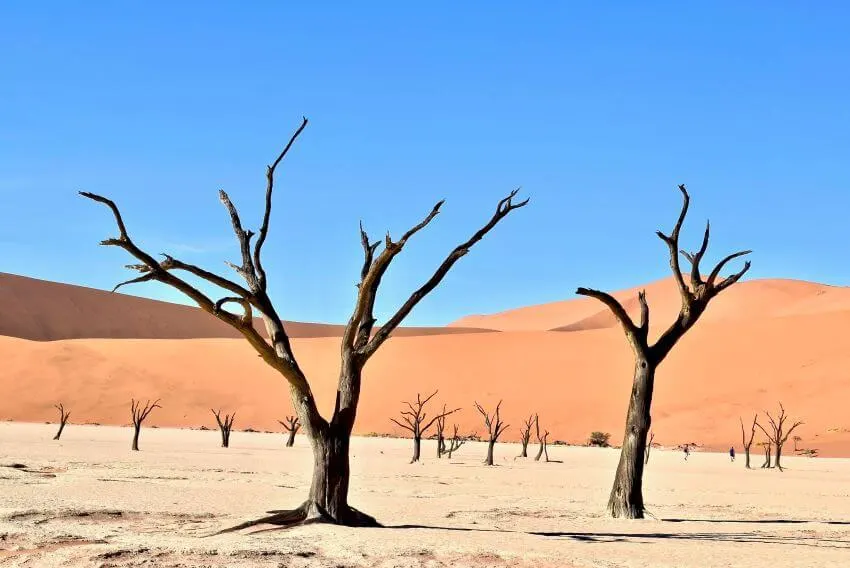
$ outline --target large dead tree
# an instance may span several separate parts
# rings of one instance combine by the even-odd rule
[[[500,400],[492,414],[488,413],[483,407],[476,402],[474,403],[476,408],[483,417],[488,433],[488,449],[486,458],[484,463],[489,466],[493,466],[493,460],[494,446],[500,436],[509,426],[503,423],[500,417],[500,408],[502,401]]]
[[[148,400],[143,408],[141,405],[141,401],[136,401],[135,399],[131,399],[131,414],[134,427],[134,433],[131,447],[133,451],[139,451],[138,441],[142,425],[144,421],[155,408],[161,408],[158,399],[152,403]]]
[[[545,429],[541,435],[541,431],[539,421],[539,417],[535,414],[535,431],[539,446],[538,452],[534,459],[538,462],[545,455],[545,462],[549,463],[548,448],[548,439],[549,431]]]
[[[758,414],[756,412],[752,424],[749,439],[747,439],[745,432],[743,420],[739,416],[739,420],[741,424],[742,438],[742,443],[745,454],[745,466],[747,469],[751,469],[750,458],[750,453],[756,430],[759,425],[757,421]]]
[[[299,417],[295,416],[286,416],[284,421],[278,421],[288,433],[287,441],[284,447],[292,447],[294,444],[296,434],[300,427]]]
[[[215,417],[221,433],[222,441],[221,447],[228,448],[232,427],[235,417],[235,412],[231,414],[225,414],[222,420],[220,408],[218,411],[211,409],[211,411]]]
[[[62,403],[53,406],[60,412],[60,419],[59,428],[57,432],[53,438],[53,440],[59,440],[65,427],[70,415],[70,411],[66,411]]]
[[[788,428],[786,424],[788,417],[781,402],[779,402],[780,412],[775,420],[769,412],[765,411],[769,421],[769,431],[759,424],[757,424],[767,437],[769,443],[773,444],[775,451],[774,465],[779,471],[783,471],[781,464],[782,449],[791,433],[799,426],[804,423],[801,421],[795,422]]]
[[[467,439],[459,435],[458,431],[458,427],[455,423],[453,426],[453,434],[450,440],[446,451],[448,459],[451,459],[453,453],[459,449],[465,442]]]
[[[643,462],[647,436],[651,423],[650,411],[656,370],[675,345],[698,320],[712,299],[738,281],[750,269],[750,262],[746,262],[742,270],[719,281],[720,273],[729,261],[747,254],[752,251],[737,252],[722,258],[705,279],[699,268],[709,242],[709,225],[707,224],[700,249],[694,254],[680,251],[679,234],[688,210],[689,196],[684,185],[679,185],[684,200],[681,211],[671,234],[656,233],[668,247],[670,264],[681,298],[681,307],[678,317],[653,345],[649,345],[649,309],[644,292],[639,292],[640,320],[635,323],[618,300],[605,292],[586,288],[578,288],[577,294],[596,298],[609,308],[622,327],[634,353],[635,359],[633,382],[620,458],[608,505],[608,511],[613,517],[644,518],[644,505],[642,491]],[[680,267],[680,253],[692,264],[688,283]]]
[[[532,415],[523,421],[520,432],[521,452],[518,457],[528,457],[527,450],[531,435],[531,429],[536,420],[536,415]]]
[[[394,240],[387,234],[379,253],[380,241],[371,242],[361,223],[360,234],[364,256],[354,309],[342,335],[340,370],[333,414],[328,420],[320,414],[309,381],[296,359],[283,322],[267,292],[267,274],[262,258],[262,249],[269,232],[275,171],[307,124],[306,117],[276,159],[267,169],[264,212],[258,233],[245,229],[236,208],[226,192],[220,191],[219,196],[229,215],[241,251],[241,264],[231,266],[245,283],[239,283],[166,254],[161,262],[138,246],[130,236],[118,207],[112,200],[84,191],[83,196],[107,206],[114,216],[119,232],[117,237],[107,239],[101,244],[122,248],[139,262],[129,266],[142,274],[118,286],[131,283],[157,281],[177,289],[195,302],[201,309],[237,330],[267,364],[278,372],[288,383],[293,407],[311,442],[314,459],[313,479],[306,501],[294,510],[270,512],[269,516],[232,527],[228,532],[262,523],[288,526],[306,521],[325,521],[352,526],[377,525],[375,519],[354,509],[348,502],[350,474],[349,461],[350,436],[355,422],[364,366],[420,301],[438,286],[453,265],[510,213],[529,201],[514,203],[517,190],[500,200],[491,218],[467,240],[452,250],[423,285],[415,291],[381,327],[376,328],[375,303],[381,281],[394,258],[403,250],[409,239],[429,224],[439,214],[443,201],[438,202],[423,220]],[[180,271],[224,291],[223,296],[215,300],[179,276]],[[265,337],[254,325],[254,314],[259,314],[267,331]],[[242,309],[239,314],[225,309],[234,304]],[[286,266],[290,273],[298,267]]]
[[[450,410],[434,417],[426,423],[427,418],[427,414],[424,409],[428,402],[436,395],[438,391],[436,391],[423,400],[418,392],[417,397],[415,402],[403,402],[407,405],[408,409],[400,412],[403,423],[395,419],[391,418],[390,420],[402,428],[411,432],[414,445],[412,458],[410,463],[414,463],[419,461],[421,453],[421,439],[436,421],[454,413],[459,409]]]

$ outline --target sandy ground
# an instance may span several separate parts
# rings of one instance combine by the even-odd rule
[[[468,443],[450,460],[434,458],[434,441],[424,443],[422,464],[409,465],[409,440],[359,437],[353,440],[351,503],[377,517],[387,528],[353,529],[319,525],[202,538],[206,534],[273,509],[298,505],[305,495],[312,456],[302,435],[294,448],[283,448],[283,435],[233,432],[230,449],[220,448],[218,431],[144,429],[139,453],[129,451],[131,431],[125,428],[69,425],[60,442],[51,441],[56,426],[3,422],[0,429],[0,565],[37,567],[68,566],[350,567],[533,566],[600,567],[847,566],[850,555],[850,460],[787,457],[785,472],[746,469],[723,454],[694,453],[686,463],[679,452],[654,450],[646,475],[645,496],[654,520],[630,521],[606,519],[603,511],[618,451],[578,447],[551,447],[552,464],[517,458],[518,446],[509,443],[496,446],[496,468],[483,466],[484,444]]]

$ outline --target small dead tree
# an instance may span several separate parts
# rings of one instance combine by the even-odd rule
[[[654,433],[650,432],[648,443],[647,443],[645,451],[645,455],[644,464],[648,464],[650,457],[650,453],[652,446],[652,445],[654,438]]]
[[[742,433],[742,443],[745,454],[745,466],[747,469],[751,469],[750,460],[750,452],[756,429],[759,426],[757,420],[758,415],[757,412],[754,416],[753,422],[751,428],[751,433],[748,440],[746,436],[743,422],[741,417],[739,417]]]
[[[521,449],[521,453],[519,457],[528,458],[527,449],[531,435],[531,429],[536,420],[537,415],[531,415],[529,418],[523,421],[520,433]]]
[[[158,399],[152,403],[148,400],[143,408],[141,402],[131,398],[131,412],[134,429],[134,434],[132,442],[132,451],[139,451],[138,442],[141,428],[144,421],[155,408],[161,408]]]
[[[444,418],[460,409],[444,412],[432,418],[429,422],[425,423],[428,414],[424,412],[425,405],[436,395],[438,391],[436,391],[423,400],[418,392],[415,403],[403,402],[407,405],[409,410],[405,410],[400,412],[403,423],[391,418],[390,420],[396,424],[412,433],[414,445],[412,458],[410,463],[414,463],[419,461],[421,452],[421,440],[423,436],[439,418]]]
[[[444,453],[446,453],[445,437],[445,430],[446,422],[445,418],[447,415],[447,407],[444,403],[442,410],[442,414],[436,418],[437,458],[441,458]]]
[[[228,448],[232,427],[235,417],[235,412],[231,414],[225,414],[223,421],[221,417],[221,410],[219,409],[218,411],[211,409],[211,411],[214,415],[221,433],[222,441],[221,447]]]
[[[466,439],[458,434],[458,427],[455,423],[453,426],[453,434],[449,442],[447,449],[447,455],[448,459],[451,459],[453,452],[457,451],[461,446],[465,443]]]
[[[53,406],[59,411],[60,415],[60,422],[59,428],[57,432],[53,438],[53,440],[59,440],[69,417],[71,412],[65,410],[63,404],[59,402],[59,404]]]
[[[782,449],[791,433],[804,422],[800,421],[794,422],[790,427],[786,429],[786,421],[789,419],[781,402],[779,402],[780,412],[775,420],[769,412],[765,411],[769,421],[770,432],[760,425],[759,426],[775,449],[775,458],[774,465],[779,471],[783,471],[781,464]]]
[[[763,447],[765,455],[765,460],[761,466],[759,466],[763,469],[772,467],[771,462],[772,446],[772,442],[768,440],[768,441],[761,442],[757,445]]]
[[[283,320],[268,293],[268,278],[261,252],[269,234],[276,170],[308,123],[306,117],[274,161],[265,170],[265,196],[261,223],[257,232],[245,228],[236,207],[225,191],[219,190],[219,198],[226,209],[240,249],[239,264],[228,263],[242,279],[238,282],[166,254],[161,261],[141,248],[130,235],[118,206],[111,199],[89,192],[81,192],[82,196],[105,206],[112,212],[119,235],[102,241],[102,245],[119,247],[138,262],[127,266],[141,275],[118,285],[115,289],[128,284],[156,281],[176,289],[191,299],[205,312],[228,325],[241,334],[263,360],[287,382],[294,409],[311,443],[313,454],[313,475],[306,501],[294,509],[273,511],[268,515],[223,530],[233,532],[263,523],[286,527],[308,522],[327,522],[349,526],[377,526],[377,520],[353,508],[348,502],[350,483],[350,441],[361,393],[363,371],[366,364],[419,303],[439,285],[455,264],[512,212],[526,205],[529,201],[514,202],[518,189],[501,199],[489,219],[468,238],[452,249],[424,283],[380,326],[376,326],[375,305],[382,279],[393,261],[411,239],[437,217],[444,202],[440,200],[423,219],[394,240],[388,233],[384,239],[372,242],[361,223],[360,234],[363,256],[354,308],[342,334],[340,348],[340,365],[333,414],[327,418],[320,413],[309,379],[297,360]],[[209,295],[182,277],[183,272],[222,292],[217,296]],[[266,333],[262,333],[255,325],[255,314],[259,314]],[[234,305],[241,309],[230,311]]]
[[[489,414],[483,407],[476,402],[474,403],[476,408],[482,415],[489,435],[488,442],[488,449],[485,464],[491,466],[493,465],[493,453],[495,444],[500,436],[509,426],[504,424],[501,420],[500,415],[500,408],[502,401],[500,400],[493,414]]]
[[[794,443],[794,452],[798,452],[802,449],[798,448],[798,443],[803,440],[800,436],[796,435],[795,435],[792,439]]]
[[[546,429],[541,436],[541,433],[538,415],[535,415],[535,425],[536,435],[539,445],[539,449],[537,454],[534,459],[538,462],[545,455],[545,462],[549,463],[548,450],[548,437],[549,433]]]
[[[278,421],[284,428],[288,433],[287,443],[286,441],[285,447],[291,447],[294,445],[295,437],[297,432],[300,428],[300,424],[298,416],[286,416],[285,421]]]
[[[656,370],[679,340],[693,327],[714,297],[737,282],[751,267],[747,261],[742,270],[722,280],[717,280],[727,262],[751,252],[743,251],[728,255],[719,262],[704,280],[699,267],[709,243],[709,225],[707,224],[700,249],[694,255],[680,250],[679,234],[687,213],[690,199],[685,185],[678,185],[683,197],[683,206],[670,236],[658,230],[657,234],[668,247],[670,266],[681,296],[681,307],[678,317],[652,346],[649,342],[649,309],[644,291],[639,293],[640,319],[636,324],[621,303],[611,295],[594,289],[578,288],[576,294],[595,298],[607,306],[621,325],[632,348],[635,358],[633,381],[620,457],[608,503],[608,511],[613,517],[644,518],[642,480],[647,437],[651,424],[651,406]],[[686,283],[679,261],[680,253],[691,263],[690,282]]]

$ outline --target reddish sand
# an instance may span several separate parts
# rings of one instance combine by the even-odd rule
[[[72,412],[71,421],[121,425],[128,423],[130,397],[162,399],[162,407],[150,416],[150,424],[181,427],[215,426],[209,407],[237,410],[236,429],[280,430],[276,420],[291,410],[286,385],[243,343],[198,310],[123,295],[0,275],[0,300],[4,308],[0,328],[0,358],[0,419],[35,422],[56,419],[53,404],[61,400]],[[464,431],[484,431],[472,404],[475,399],[489,407],[504,398],[503,414],[511,425],[505,436],[516,440],[520,419],[536,411],[553,439],[582,444],[592,430],[609,431],[615,444],[621,437],[631,378],[632,356],[622,333],[601,304],[585,298],[484,316],[465,317],[448,328],[405,331],[389,341],[367,366],[356,428],[357,432],[402,433],[388,420],[402,407],[399,402],[439,388],[435,401],[463,408],[448,421],[457,421]],[[750,421],[754,411],[773,410],[781,399],[794,419],[802,419],[799,447],[814,448],[823,456],[850,456],[850,422],[845,405],[850,357],[845,338],[850,328],[850,289],[789,280],[754,280],[736,285],[714,301],[699,324],[680,342],[658,373],[653,408],[654,440],[669,447],[691,441],[716,450],[740,445],[739,415]],[[297,357],[310,378],[323,412],[333,408],[338,362],[338,327],[296,323],[290,326]],[[672,280],[647,285],[653,333],[657,334],[676,314],[678,300]],[[505,330],[497,333],[458,329],[458,325]],[[621,298],[636,298],[635,290],[615,294]],[[56,337],[89,337],[48,341],[29,340]],[[92,339],[99,336],[143,339]]]

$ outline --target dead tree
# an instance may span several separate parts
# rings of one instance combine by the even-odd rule
[[[298,416],[286,416],[285,421],[278,421],[284,428],[288,433],[287,443],[286,441],[285,447],[291,447],[294,445],[295,437],[297,432],[300,428],[300,424]]]
[[[235,412],[232,414],[225,414],[223,421],[220,414],[221,410],[216,411],[212,409],[211,410],[215,417],[219,428],[221,432],[222,442],[221,446],[225,448],[229,448],[229,443],[233,422],[235,418]]]
[[[432,418],[429,422],[425,423],[428,414],[424,412],[425,405],[436,395],[438,391],[436,391],[423,400],[418,392],[415,403],[405,402],[409,410],[404,410],[400,412],[403,423],[391,418],[390,420],[399,426],[411,432],[413,437],[414,446],[413,453],[410,463],[414,463],[419,461],[421,452],[421,441],[422,437],[438,419],[444,418],[460,409],[444,412]]]
[[[445,437],[445,418],[447,415],[446,405],[444,403],[442,410],[442,414],[436,418],[436,424],[437,454],[438,460],[446,452]]]
[[[273,511],[270,515],[224,530],[230,532],[262,523],[289,526],[307,521],[324,521],[352,526],[377,525],[375,519],[354,509],[347,503],[350,478],[349,455],[350,439],[360,395],[362,374],[365,365],[421,300],[437,287],[456,262],[461,258],[511,212],[525,205],[529,200],[513,203],[518,189],[501,199],[490,219],[469,238],[451,251],[422,286],[413,292],[395,313],[379,328],[375,327],[374,307],[380,283],[391,262],[404,248],[408,240],[425,227],[439,214],[443,201],[438,202],[423,220],[394,240],[387,234],[379,253],[380,241],[372,242],[361,226],[360,235],[364,256],[353,312],[342,334],[340,370],[333,414],[328,421],[319,411],[307,377],[297,361],[282,319],[267,292],[267,276],[261,253],[269,231],[275,171],[307,124],[306,117],[266,172],[266,187],[262,221],[258,233],[245,229],[236,208],[226,192],[220,191],[219,196],[227,211],[240,248],[240,264],[231,266],[243,280],[244,285],[166,254],[161,262],[138,246],[130,236],[117,206],[112,200],[84,191],[83,196],[106,206],[111,210],[119,231],[119,236],[104,240],[102,244],[121,248],[137,260],[138,264],[128,265],[142,274],[122,284],[155,281],[171,286],[190,298],[204,311],[229,325],[241,334],[265,362],[287,382],[295,411],[311,442],[314,459],[312,482],[306,501],[294,510]],[[177,275],[181,271],[225,292],[217,301]],[[261,316],[266,332],[264,336],[254,325],[254,314]],[[242,309],[238,314],[225,309],[234,304]],[[298,267],[287,266],[290,272]]]
[[[765,462],[759,467],[763,469],[772,467],[771,462],[772,442],[768,440],[768,441],[761,442],[758,444],[764,448],[765,456]]]
[[[654,438],[654,433],[650,432],[649,439],[646,445],[645,454],[644,465],[648,464],[650,457],[650,453],[652,445]]]
[[[749,439],[747,439],[742,418],[739,417],[742,433],[742,443],[745,454],[745,466],[747,469],[751,469],[750,460],[750,451],[758,424],[757,421],[758,414],[755,414],[751,428],[751,433]]]
[[[800,451],[799,447],[798,449],[798,443],[803,440],[800,436],[795,435],[792,439],[794,443],[794,451],[795,453]]]
[[[141,428],[144,421],[155,408],[161,408],[158,399],[152,403],[148,400],[143,408],[140,401],[135,401],[135,399],[131,399],[131,412],[134,429],[134,434],[131,447],[133,451],[139,451],[138,442]]]
[[[759,424],[758,425],[767,437],[769,442],[775,447],[775,458],[774,465],[779,471],[783,471],[781,464],[782,449],[791,433],[799,426],[803,424],[801,421],[795,422],[786,431],[786,422],[788,418],[781,402],[779,402],[780,412],[775,420],[770,413],[765,411],[769,421],[770,431],[767,430]]]
[[[449,444],[447,450],[447,455],[448,459],[451,459],[453,452],[457,451],[465,442],[467,440],[463,437],[459,436],[458,431],[458,426],[455,424],[453,427],[453,433],[452,437],[449,441]]]
[[[493,414],[490,414],[476,402],[474,403],[476,408],[482,415],[489,435],[488,442],[488,449],[485,464],[491,466],[493,465],[493,453],[495,444],[500,436],[509,426],[504,424],[500,418],[500,408],[502,401],[499,401]]]
[[[524,420],[520,431],[521,453],[519,456],[524,458],[528,457],[527,450],[531,435],[531,426],[536,422],[537,415],[531,415],[528,419]]]
[[[59,440],[69,417],[71,412],[65,410],[63,405],[64,404],[60,403],[54,406],[60,413],[60,423],[59,428],[57,432],[53,438],[53,440]]]
[[[620,458],[608,504],[608,511],[614,517],[643,518],[644,510],[642,483],[646,442],[651,423],[650,411],[656,370],[675,345],[698,320],[712,299],[738,281],[751,267],[747,261],[742,270],[724,279],[718,280],[721,271],[728,262],[751,251],[742,251],[728,255],[719,262],[704,280],[699,267],[709,243],[709,225],[707,224],[700,249],[694,255],[680,250],[679,234],[689,206],[689,195],[684,185],[679,185],[684,200],[681,211],[671,234],[656,233],[668,246],[670,264],[681,298],[681,307],[678,317],[653,345],[649,345],[649,309],[644,291],[639,293],[640,319],[636,324],[621,303],[609,294],[594,289],[578,288],[577,294],[596,298],[608,307],[621,325],[634,353],[635,359],[633,382]],[[680,253],[691,263],[691,270],[688,284],[680,267],[679,258]]]
[[[545,455],[545,462],[549,463],[548,450],[548,438],[549,432],[545,430],[543,434],[541,434],[538,415],[535,415],[535,425],[536,435],[539,445],[539,449],[537,454],[535,457],[535,461],[539,461]]]

